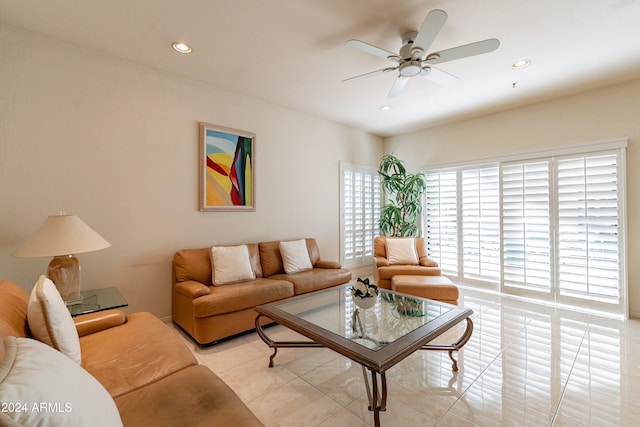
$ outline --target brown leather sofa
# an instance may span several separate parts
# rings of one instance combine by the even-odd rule
[[[297,295],[347,283],[352,279],[350,270],[342,269],[339,263],[321,260],[318,245],[314,238],[306,238],[306,244],[312,266],[311,270],[286,275],[279,247],[279,241],[274,241],[248,244],[251,267],[257,279],[221,286],[212,285],[211,248],[184,249],[175,253],[173,261],[172,316],[175,322],[201,344],[207,344],[254,328],[257,314],[253,309],[257,306]]]
[[[75,317],[74,321],[79,335],[83,368],[101,383],[114,400],[124,426],[194,426],[231,425],[258,426],[262,424],[231,389],[207,367],[198,364],[193,354],[171,328],[149,313],[140,312],[126,316],[118,309]],[[28,294],[12,281],[0,280],[0,339],[9,336],[21,338],[31,338],[27,317]],[[50,401],[55,402],[58,398],[52,395]]]
[[[394,276],[401,275],[406,275],[441,276],[441,270],[438,266],[438,263],[430,259],[427,254],[427,247],[425,238],[415,238],[415,247],[418,260],[418,264],[393,264],[389,262],[386,249],[386,236],[379,236],[374,238],[374,258],[376,267],[374,271],[374,282],[378,286],[387,289],[392,289],[391,280]]]

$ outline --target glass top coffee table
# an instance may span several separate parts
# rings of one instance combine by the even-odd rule
[[[326,347],[362,365],[369,402],[369,409],[374,412],[374,424],[379,427],[379,411],[386,410],[387,391],[386,380],[386,371],[418,349],[448,351],[453,364],[452,369],[457,371],[457,363],[452,353],[463,347],[470,338],[473,330],[472,311],[465,308],[397,293],[382,288],[371,308],[359,308],[371,300],[352,296],[348,285],[341,286],[298,296],[255,307],[258,314],[255,321],[257,334],[273,350],[268,366],[273,367],[278,348],[295,347]],[[273,341],[266,334],[261,324],[260,317],[266,317],[310,339],[310,341]],[[445,345],[428,343],[462,321],[466,321],[465,331],[455,343]]]

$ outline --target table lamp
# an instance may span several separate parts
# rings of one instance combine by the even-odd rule
[[[17,257],[37,257],[54,256],[48,267],[48,276],[55,284],[62,298],[67,305],[78,303],[82,301],[80,293],[80,265],[74,254],[95,251],[108,247],[112,245],[85,223],[76,215],[68,215],[63,213],[55,216],[49,216],[45,221],[24,244],[12,254]]]

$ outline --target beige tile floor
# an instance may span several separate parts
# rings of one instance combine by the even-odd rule
[[[460,304],[473,310],[474,334],[459,355],[459,373],[453,373],[446,352],[418,351],[387,372],[389,394],[386,412],[381,412],[381,425],[386,426],[632,426],[640,425],[640,320],[614,320],[463,289]],[[252,332],[206,347],[199,346],[181,333],[198,358],[226,382],[266,426],[367,426],[373,424],[372,414],[367,410],[367,398],[360,365],[327,349],[278,349],[274,368],[268,368],[270,349]],[[297,339],[296,334],[279,325],[274,325],[266,330],[273,339]]]

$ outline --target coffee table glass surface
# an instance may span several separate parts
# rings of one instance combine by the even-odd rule
[[[260,325],[259,318],[265,316],[305,336],[318,346],[323,346],[334,350],[377,372],[382,372],[416,350],[421,348],[453,326],[470,317],[472,311],[464,308],[436,301],[413,297],[380,288],[374,305],[370,308],[362,309],[357,306],[364,301],[352,295],[348,284],[255,307],[259,314],[256,323],[257,330],[265,342],[275,349],[279,347],[314,346],[314,344],[273,342],[269,339]],[[440,349],[449,351],[449,347]]]
[[[425,326],[456,307],[429,300],[418,299],[405,295],[395,294],[382,290],[372,307],[363,310],[357,306],[361,298],[352,296],[347,288],[342,287],[326,294],[313,294],[299,300],[287,301],[277,305],[277,309],[324,329],[329,332],[339,335],[361,345],[374,350],[378,350],[403,337],[420,327]]]

